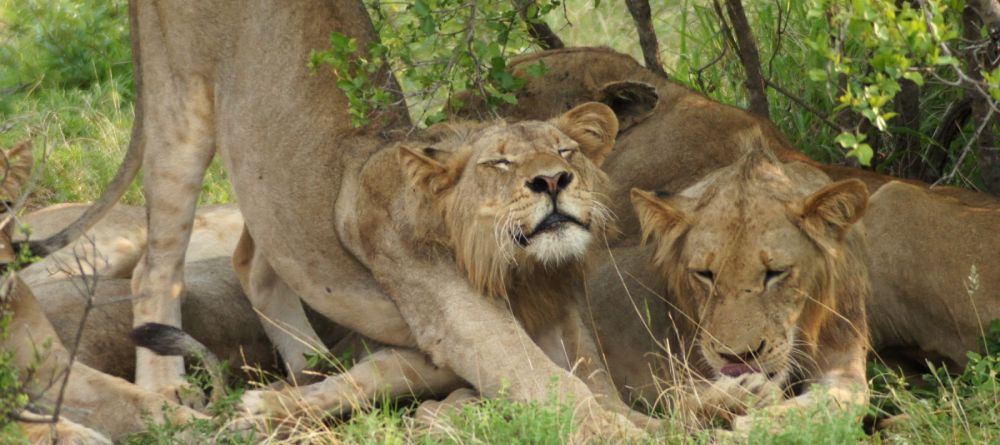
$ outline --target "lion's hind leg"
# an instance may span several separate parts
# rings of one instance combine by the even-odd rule
[[[357,409],[363,409],[382,399],[390,400],[408,396],[417,397],[438,394],[446,394],[457,388],[468,384],[449,369],[435,366],[425,354],[414,350],[398,348],[386,348],[373,353],[342,373],[330,376],[318,383],[296,387],[290,387],[280,391],[264,390],[247,391],[241,401],[242,410],[248,415],[270,417],[288,417],[305,413],[322,413],[336,415],[343,415]]]
[[[145,116],[143,122],[136,125],[143,125],[145,149],[144,163],[146,170],[144,181],[148,216],[148,236],[147,253],[141,265],[142,273],[133,277],[133,292],[138,296],[134,303],[134,327],[151,322],[163,323],[179,327],[181,323],[181,302],[184,292],[183,265],[186,249],[190,238],[197,200],[205,170],[214,153],[214,137],[212,131],[210,88],[201,81],[192,81],[187,91],[171,91],[173,97],[165,98],[165,103],[148,111],[158,111],[155,116]],[[179,397],[179,389],[185,386],[183,360],[176,357],[162,357],[142,348],[138,348],[135,383],[144,388],[172,397]],[[167,113],[173,114],[169,122],[175,125],[164,129],[165,122],[149,122]],[[182,101],[175,109],[166,104]]]
[[[233,264],[245,293],[258,316],[269,340],[278,349],[290,380],[299,383],[310,382],[310,375],[306,373],[308,354],[328,354],[328,350],[308,319],[301,300],[295,292],[280,278],[255,245],[245,226],[233,257]]]
[[[144,192],[147,204],[148,242],[143,273],[133,277],[134,309],[134,327],[151,321],[180,327],[181,321],[181,301],[184,291],[183,264],[194,221],[195,210],[205,172],[214,154],[216,141],[214,66],[210,45],[199,46],[166,24],[176,22],[206,22],[201,17],[203,10],[180,1],[177,5],[159,7],[139,2],[132,7],[137,84],[137,108],[131,143],[143,146]],[[185,385],[183,361],[180,357],[161,357],[139,347],[136,359],[136,385],[175,398]],[[168,81],[154,81],[165,74]]]

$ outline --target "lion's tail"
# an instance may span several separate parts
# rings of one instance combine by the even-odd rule
[[[200,361],[208,372],[213,389],[210,402],[215,403],[225,396],[226,392],[225,378],[223,374],[223,367],[218,357],[203,344],[179,328],[159,323],[146,323],[134,329],[130,334],[132,341],[138,346],[146,348],[161,356],[179,356]]]

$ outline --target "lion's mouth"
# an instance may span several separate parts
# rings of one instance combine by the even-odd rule
[[[572,216],[556,211],[554,211],[547,216],[539,223],[535,227],[530,234],[525,235],[524,233],[520,232],[514,234],[515,241],[523,247],[527,246],[532,238],[541,234],[558,230],[562,227],[568,224],[574,224],[585,229],[589,229],[588,225],[583,223],[578,219]]]
[[[724,365],[719,369],[719,373],[724,376],[736,378],[746,374],[759,373],[764,373],[768,379],[773,380],[778,374],[774,372],[765,372],[759,365],[746,363],[731,363]]]
[[[730,377],[738,377],[745,374],[761,372],[760,366],[744,363],[731,363],[723,366],[719,369],[720,374]]]

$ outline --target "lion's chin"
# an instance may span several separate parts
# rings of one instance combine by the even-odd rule
[[[557,266],[569,261],[574,261],[583,257],[586,253],[592,238],[591,233],[582,227],[572,224],[564,224],[559,229],[546,231],[533,236],[525,249],[526,253],[540,263],[551,266]]]

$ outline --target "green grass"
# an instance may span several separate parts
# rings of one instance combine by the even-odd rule
[[[128,144],[134,115],[132,72],[127,27],[127,3],[123,0],[50,1],[30,0],[0,0],[0,147],[7,148],[22,140],[31,139],[35,147],[34,151],[41,175],[31,202],[32,207],[53,203],[90,201],[98,197],[117,170]],[[203,204],[229,202],[232,198],[230,187],[220,163],[216,160],[208,171],[200,199]],[[122,202],[137,205],[144,204],[139,179],[125,195]]]
[[[642,443],[700,444],[717,443],[742,443],[767,445],[866,444],[992,444],[1000,440],[1000,355],[972,355],[968,368],[958,375],[949,375],[940,371],[923,376],[929,385],[914,391],[903,378],[881,367],[873,376],[873,404],[866,408],[832,409],[833,403],[822,399],[812,407],[778,416],[764,411],[752,412],[755,420],[749,433],[739,436],[717,431],[688,431],[674,424]],[[296,425],[277,432],[270,430],[263,434],[275,443],[452,444],[562,444],[573,434],[572,413],[567,407],[552,400],[541,403],[514,403],[501,397],[462,407],[448,414],[430,429],[414,420],[417,404],[385,401],[373,409],[362,410],[345,420],[304,416]],[[184,425],[151,425],[148,432],[130,437],[125,443],[137,445],[180,443],[179,433],[185,432],[199,440],[236,444],[256,443],[246,435],[227,433],[220,428],[232,413],[227,410],[221,418]],[[869,436],[863,431],[860,417],[877,414],[883,417],[903,412],[907,419],[898,418],[892,427]]]
[[[38,88],[19,93],[10,101],[8,113],[0,115],[0,121],[12,126],[8,131],[0,135],[0,146],[9,147],[21,140],[31,139],[35,146],[34,152],[40,166],[44,163],[40,180],[34,192],[33,203],[39,205],[52,203],[90,201],[98,196],[117,171],[129,143],[134,112],[131,94],[125,87],[128,82],[114,78],[97,82],[82,89]],[[201,203],[205,204],[229,202],[233,197],[220,161],[216,160],[210,167],[202,189]],[[144,203],[139,180],[124,195],[122,203],[140,205]]]

